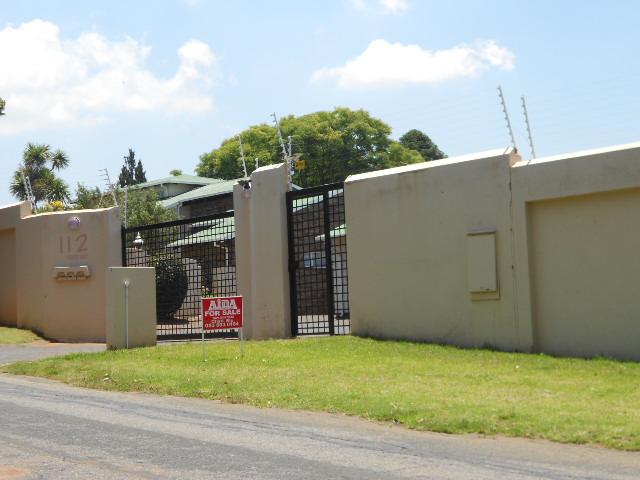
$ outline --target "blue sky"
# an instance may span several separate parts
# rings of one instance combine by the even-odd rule
[[[634,1],[514,1],[438,2],[411,0],[261,1],[166,0],[150,1],[0,1],[0,97],[7,99],[7,113],[0,121],[0,205],[12,201],[7,185],[27,142],[47,143],[68,153],[72,164],[61,176],[70,184],[101,185],[98,170],[106,167],[115,177],[130,146],[143,161],[149,178],[165,176],[174,167],[191,174],[201,154],[251,124],[271,121],[269,115],[302,114],[340,106],[363,108],[392,125],[394,138],[414,127],[425,131],[448,155],[465,154],[510,144],[495,90],[502,84],[521,154],[530,157],[519,96],[526,96],[537,155],[542,156],[640,140],[640,60],[640,5]]]

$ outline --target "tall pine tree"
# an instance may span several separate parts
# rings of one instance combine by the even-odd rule
[[[143,168],[143,166],[140,160],[138,160],[138,161],[135,168],[134,174],[134,178],[135,184],[143,183],[147,181],[146,174],[146,173]]]
[[[135,157],[135,153],[130,147],[128,150],[128,155],[124,157],[124,164],[121,169],[118,180],[120,187],[130,186],[146,182],[146,173],[144,170],[141,160],[136,161]]]

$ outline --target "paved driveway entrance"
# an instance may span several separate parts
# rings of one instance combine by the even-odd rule
[[[56,356],[64,355],[72,353],[105,351],[106,347],[105,344],[93,344],[89,343],[85,344],[54,343],[45,341],[38,341],[33,343],[14,345],[0,345],[0,365],[26,360],[36,360]]]

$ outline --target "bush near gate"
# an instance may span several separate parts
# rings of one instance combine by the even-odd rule
[[[182,304],[187,293],[189,280],[187,273],[181,259],[173,257],[160,257],[152,260],[152,265],[156,270],[156,302],[157,316],[159,320],[171,320]]]

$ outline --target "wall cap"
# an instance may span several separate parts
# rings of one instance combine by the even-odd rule
[[[504,156],[516,155],[515,150],[510,147],[505,148],[495,149],[476,153],[419,163],[358,174],[350,175],[345,181],[345,183],[352,183],[370,179],[399,174],[416,172],[444,166],[473,161],[494,158]]]

